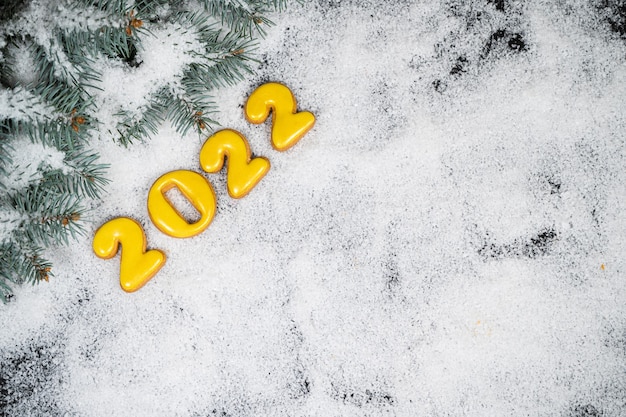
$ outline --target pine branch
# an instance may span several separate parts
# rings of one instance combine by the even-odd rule
[[[227,55],[216,57],[212,59],[212,65],[195,63],[191,64],[184,74],[184,84],[189,87],[193,95],[202,90],[202,86],[204,86],[204,91],[208,91],[226,86],[231,85],[244,78],[245,75],[252,72],[246,62],[252,60],[235,50]]]
[[[13,151],[13,149],[9,143],[10,131],[7,123],[0,123],[0,178],[6,176],[7,172],[6,168],[12,161],[11,154]],[[0,181],[0,191],[6,188],[4,184]]]
[[[205,10],[213,16],[220,18],[222,24],[231,27],[233,31],[239,34],[243,37],[252,37],[254,33],[258,33],[263,36],[265,31],[262,25],[268,26],[273,23],[262,15],[274,11],[281,11],[286,5],[286,0],[263,0],[259,1],[249,0],[201,0]]]
[[[23,219],[18,228],[17,234],[38,245],[48,246],[52,244],[61,242],[65,244],[69,244],[69,237],[75,238],[84,232],[84,226],[78,221],[85,210],[74,195],[57,192],[44,186],[31,186],[24,192],[9,195],[9,204]]]
[[[150,134],[156,134],[159,126],[163,120],[163,113],[164,109],[163,104],[157,99],[153,99],[140,115],[126,111],[120,111],[115,115],[123,119],[117,126],[117,130],[119,135],[118,142],[125,146],[131,144],[136,140],[140,141],[150,136]]]
[[[187,95],[185,96],[172,97],[167,100],[169,104],[166,111],[166,116],[172,123],[175,128],[180,134],[185,135],[193,126],[200,133],[206,129],[211,125],[217,125],[217,122],[208,117],[209,111],[213,109],[213,105],[207,101],[206,96],[201,96],[203,97]]]
[[[136,53],[137,49],[136,40],[134,43],[128,35],[125,28],[119,28],[105,27],[95,34],[94,41],[92,42],[85,42],[84,45],[89,45],[91,50],[87,52],[96,57],[99,53],[103,53],[110,58],[121,58],[128,61],[132,59]]]
[[[35,88],[34,93],[43,99],[48,104],[54,107],[60,114],[65,115],[84,114],[86,110],[91,104],[91,99],[83,87],[67,85],[60,81],[56,82],[41,83]]]
[[[125,0],[75,0],[76,4],[84,6],[89,6],[102,11],[107,12],[107,14],[125,14],[129,12],[132,7],[132,3],[128,2]]]
[[[46,188],[58,190],[58,192],[69,195],[86,196],[95,200],[104,189],[104,186],[109,182],[104,176],[106,170],[109,165],[101,164],[97,164],[98,155],[86,152],[75,152],[68,154],[66,164],[68,169],[62,170],[58,169],[50,171],[44,174],[41,185]]]
[[[61,34],[60,38],[70,59],[80,69],[80,85],[98,89],[95,82],[101,78],[101,73],[95,69],[95,59],[101,52],[112,54],[112,57],[122,54],[127,46],[125,39],[121,39],[113,35],[122,31],[118,28],[103,27],[95,32],[75,29]]]
[[[22,132],[28,136],[32,142],[41,143],[47,146],[52,146],[63,151],[71,151],[77,149],[85,142],[85,138],[78,133],[72,126],[71,118],[69,116],[65,119],[60,119],[39,123],[22,123],[14,125],[13,130],[17,134]]]
[[[178,1],[158,0],[137,0],[134,7],[137,11],[137,16],[156,16],[159,12],[163,10],[171,4],[172,6],[182,3]]]
[[[59,115],[55,108],[46,103],[45,98],[36,92],[30,91],[20,86],[13,89],[0,89],[0,108],[4,112],[0,114],[0,118],[13,120],[17,122],[32,122],[43,121],[51,117],[55,117]]]
[[[15,78],[15,74],[14,70],[15,62],[12,62],[14,57],[9,53],[9,46],[13,46],[15,40],[11,37],[4,40],[5,45],[0,50],[0,84],[5,87],[10,88],[15,86],[14,80]],[[0,39],[0,45],[2,42]]]
[[[9,283],[20,285],[24,283],[29,283],[34,284],[43,280],[48,281],[52,275],[51,270],[52,266],[50,262],[41,256],[42,249],[36,246],[26,244],[20,245],[14,242],[5,242],[0,245],[0,300],[7,302],[14,296]]]

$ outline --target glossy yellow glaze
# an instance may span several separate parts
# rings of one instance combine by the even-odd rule
[[[219,172],[223,167],[225,158],[228,157],[227,186],[229,195],[233,198],[241,198],[248,194],[261,180],[270,169],[270,162],[266,158],[258,157],[251,160],[251,153],[248,142],[239,132],[230,129],[226,129],[217,132],[206,140],[200,152],[200,164],[203,170],[210,173]]]
[[[297,102],[290,89],[282,84],[278,83],[267,83],[258,87],[249,97],[245,105],[245,115],[248,121],[255,124],[263,123],[269,116],[270,110],[272,114],[272,146],[279,151],[284,151],[295,145],[313,126],[315,122],[315,116],[307,111],[297,112]]]
[[[202,232],[209,226],[215,214],[216,208],[216,201],[214,191],[211,185],[203,176],[196,172],[185,170],[175,170],[167,173],[157,179],[150,189],[147,202],[149,215],[157,228],[167,235],[178,238],[184,238],[194,236]],[[200,214],[200,219],[196,222],[190,223],[178,212],[164,194],[175,186],[185,196]]]
[[[120,243],[122,247],[120,258],[120,284],[123,290],[130,292],[136,291],[144,285],[159,271],[166,261],[165,253],[155,249],[146,251],[146,237],[141,225],[132,219],[122,217],[111,220],[100,227],[95,233],[92,246],[95,253],[99,258],[108,259],[112,258],[117,254]]]

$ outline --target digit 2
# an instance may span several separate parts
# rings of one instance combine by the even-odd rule
[[[228,157],[227,185],[229,195],[233,198],[241,198],[248,194],[268,172],[270,168],[270,162],[266,158],[258,157],[251,159],[251,153],[248,142],[239,132],[229,129],[225,129],[217,132],[206,140],[200,152],[200,164],[203,170],[210,173],[220,172],[224,164],[224,160]]]
[[[113,258],[117,254],[120,243],[122,247],[120,261],[120,285],[125,292],[132,292],[136,291],[146,284],[162,267],[167,259],[162,251],[155,249],[146,251],[146,237],[143,229],[139,223],[132,219],[124,217],[120,217],[109,221],[100,227],[95,234],[92,246],[95,253],[98,257],[105,259]]]
[[[244,112],[248,121],[255,124],[264,123],[272,111],[272,126],[271,141],[274,148],[279,151],[286,151],[297,143],[313,126],[315,122],[315,116],[307,111],[297,112],[297,101],[289,88],[279,83],[267,83],[258,87],[249,97],[245,105]]]

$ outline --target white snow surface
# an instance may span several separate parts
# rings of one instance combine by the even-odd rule
[[[118,113],[123,112],[140,116],[145,110],[149,104],[149,99],[155,95],[159,89],[167,86],[175,92],[180,91],[180,80],[183,74],[183,69],[193,62],[200,60],[196,51],[201,50],[201,45],[193,31],[180,27],[176,24],[169,24],[163,28],[151,31],[144,36],[138,52],[137,61],[142,63],[136,68],[130,69],[120,63],[111,64],[109,60],[102,59],[103,75],[98,86],[101,90],[93,89],[97,110],[96,116],[100,123],[100,133],[104,140],[110,140],[110,135],[116,131],[117,123],[121,122]]]
[[[272,17],[276,24],[259,44],[257,74],[217,94],[220,125],[243,132],[254,154],[269,158],[272,170],[247,197],[235,201],[226,194],[226,173],[205,174],[216,191],[218,211],[209,229],[194,238],[176,239],[165,236],[151,224],[145,204],[149,188],[160,175],[175,169],[199,170],[198,154],[204,139],[192,133],[182,138],[166,124],[152,140],[124,149],[105,137],[96,142],[103,161],[111,164],[107,194],[91,211],[92,229],[86,238],[49,253],[55,265],[50,283],[17,289],[14,302],[0,307],[0,353],[4,370],[0,405],[15,415],[50,416],[561,416],[626,416],[626,220],[626,148],[626,44],[591,3],[574,1],[510,3],[500,12],[494,2],[317,0],[291,7]],[[119,257],[104,261],[93,254],[90,241],[97,227],[115,216],[131,216],[145,227],[149,248],[162,249],[168,257],[165,267],[142,289],[130,295],[119,289]],[[241,108],[254,88],[269,81],[280,81],[292,89],[300,107],[317,115],[316,127],[288,152],[274,152],[269,141],[269,125],[250,125]],[[171,43],[154,41],[151,56],[184,59],[169,50]],[[141,82],[123,84],[131,98],[149,92],[149,86]],[[121,88],[118,72],[111,72],[105,91]]]
[[[2,117],[10,118],[19,121],[30,121],[45,120],[44,116],[53,118],[62,116],[56,112],[54,108],[40,101],[39,98],[28,91],[20,88],[18,88],[10,91],[3,89],[0,93],[0,109]]]
[[[5,181],[4,186],[9,190],[13,190],[17,191],[25,189],[30,184],[36,183],[42,179],[45,173],[52,171],[60,171],[68,173],[70,168],[64,163],[65,153],[55,148],[39,143],[33,143],[27,136],[19,136],[10,142],[10,147],[15,150],[11,154],[11,161],[6,168],[8,175]]]

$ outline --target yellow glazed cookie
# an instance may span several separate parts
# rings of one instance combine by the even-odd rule
[[[166,261],[165,253],[155,249],[146,251],[146,237],[141,225],[131,218],[121,217],[109,221],[100,227],[95,234],[92,245],[94,251],[97,256],[104,259],[111,259],[117,254],[120,243],[122,247],[120,261],[120,285],[126,292],[135,292],[144,285],[159,271]]]
[[[217,132],[206,140],[200,152],[200,164],[203,170],[210,173],[221,171],[227,156],[228,160],[227,185],[229,195],[233,198],[241,198],[248,194],[268,172],[270,168],[270,163],[266,158],[258,157],[251,160],[251,153],[248,142],[239,132],[230,129],[226,129]]]
[[[216,208],[216,201],[214,191],[211,185],[203,176],[196,172],[187,170],[175,170],[167,173],[157,179],[150,189],[147,202],[149,215],[157,228],[162,232],[172,237],[183,238],[194,236],[204,231],[210,224],[215,214]],[[178,212],[164,194],[175,186],[190,202],[200,214],[200,219],[194,223],[190,223]]]
[[[255,124],[263,123],[269,116],[270,110],[272,114],[272,124],[271,139],[273,147],[279,151],[287,150],[296,144],[313,126],[315,122],[315,116],[307,111],[297,112],[297,102],[290,89],[282,84],[278,83],[267,83],[258,87],[249,97],[245,105],[245,115],[248,121]]]

